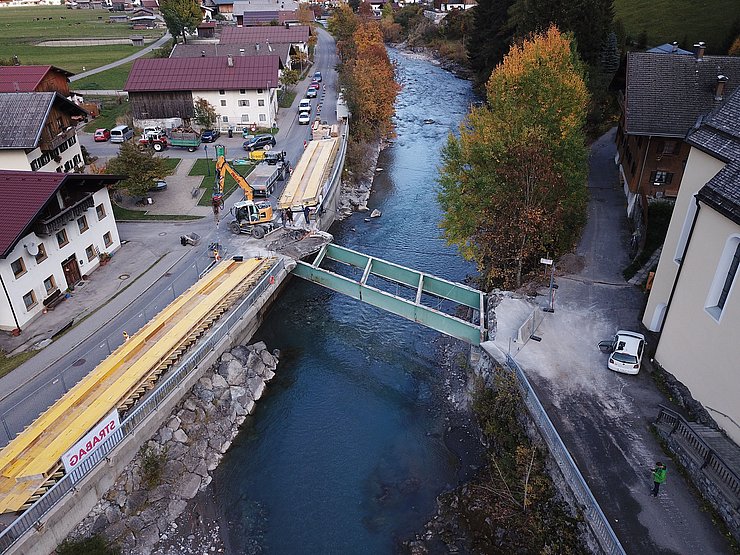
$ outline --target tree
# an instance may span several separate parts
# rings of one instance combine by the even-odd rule
[[[526,275],[538,266],[539,257],[546,254],[557,255],[571,246],[585,220],[587,159],[583,130],[589,98],[584,80],[582,65],[575,53],[571,38],[551,26],[546,32],[534,35],[520,45],[515,45],[492,74],[486,86],[488,105],[473,109],[461,127],[459,140],[451,135],[443,152],[443,164],[440,174],[439,200],[444,210],[442,228],[447,241],[458,246],[464,257],[476,261],[485,285],[519,286]]]
[[[127,176],[125,180],[120,182],[120,186],[132,196],[144,196],[158,179],[162,179],[166,176],[168,171],[163,159],[155,155],[154,151],[150,149],[140,150],[134,142],[128,141],[121,144],[119,154],[107,162],[106,173]]]
[[[315,14],[313,10],[309,6],[305,4],[300,4],[297,13],[298,20],[301,25],[309,25],[315,21]]]
[[[510,47],[513,37],[513,31],[509,23],[509,10],[515,0],[480,0],[476,6],[470,10],[474,13],[468,40],[466,44],[471,67],[476,76],[476,82],[481,85],[487,81],[494,67],[499,64]]]
[[[194,118],[196,123],[203,128],[211,128],[216,121],[218,117],[216,110],[205,98],[197,98],[194,103]]]
[[[181,36],[184,42],[186,42],[186,33],[193,33],[202,20],[201,10],[195,0],[162,0],[160,7],[161,12],[169,31],[173,37]]]
[[[619,66],[620,62],[620,53],[618,47],[617,36],[615,32],[611,32],[606,38],[602,47],[602,51],[601,55],[600,64],[604,72],[611,76],[615,73]]]
[[[299,76],[299,71],[292,69],[285,69],[282,73],[281,80],[282,84],[289,87],[294,85],[298,82]]]
[[[352,37],[359,24],[357,17],[346,4],[340,4],[340,6],[334,10],[333,14],[328,23],[329,32],[335,37],[339,57],[342,62],[353,57],[354,57],[353,48]]]
[[[356,13],[362,1],[362,0],[348,0],[348,4],[351,10],[352,11]]]

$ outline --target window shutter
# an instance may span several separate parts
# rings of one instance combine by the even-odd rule
[[[666,184],[670,184],[672,180],[673,174],[674,173],[667,173],[665,178],[665,182]]]
[[[657,171],[652,171],[650,175],[650,179],[649,180],[654,183],[656,181]]]

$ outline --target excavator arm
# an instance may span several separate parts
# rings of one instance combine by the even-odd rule
[[[254,196],[254,191],[245,178],[229,165],[224,156],[219,156],[216,162],[216,182],[213,195],[214,197],[222,198],[224,191],[224,183],[226,171],[235,179],[233,180],[241,187],[244,192],[245,200],[252,201]]]

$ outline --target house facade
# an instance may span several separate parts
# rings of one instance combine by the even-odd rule
[[[632,216],[637,205],[646,210],[648,198],[677,197],[690,149],[684,137],[696,125],[698,118],[712,112],[740,83],[740,58],[725,56],[704,56],[704,45],[699,43],[693,56],[675,52],[632,52],[628,54],[625,93],[621,100],[622,112],[616,138],[620,176],[628,202],[628,215]]]
[[[51,65],[35,66],[11,65],[13,66],[0,66],[0,92],[4,93],[21,92],[57,92],[66,97],[70,96],[69,78],[75,74]]]
[[[46,172],[70,172],[85,167],[81,149],[76,133],[76,125],[87,117],[87,112],[74,103],[55,92],[19,92],[17,93],[0,93],[0,112],[3,116],[0,120],[0,169],[41,171]]]
[[[738,339],[740,319],[740,88],[730,98],[686,138],[690,149],[682,182],[642,322],[651,331],[660,332],[655,358],[658,363],[689,388],[693,397],[702,403],[718,423],[734,441],[740,442],[740,343]]]
[[[277,121],[280,59],[275,55],[265,56],[253,56],[181,57],[162,59],[140,59],[135,62],[124,88],[129,94],[135,125],[141,127],[156,125],[171,127],[166,123],[174,119],[191,120],[194,116],[194,104],[200,99],[205,99],[215,110],[218,115],[218,125],[222,131],[234,130],[238,132],[250,127],[269,127]]]
[[[107,187],[119,181],[118,177],[104,175],[66,174],[0,170],[0,209],[3,213],[0,228],[0,280],[4,294],[0,296],[0,329],[7,331],[22,330],[46,309],[44,302],[72,288],[100,265],[100,253],[112,254],[121,246]],[[24,192],[24,203],[17,202],[19,190]]]

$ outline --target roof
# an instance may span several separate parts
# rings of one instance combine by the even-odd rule
[[[38,145],[43,129],[53,105],[57,103],[59,107],[77,115],[88,115],[85,111],[72,102],[55,92],[24,92],[20,93],[0,93],[0,112],[3,116],[0,120],[0,150],[23,149],[32,149]]]
[[[279,22],[279,11],[261,11],[259,12],[245,12],[243,15],[243,25],[247,26],[252,25],[257,25],[267,23],[274,21]]]
[[[207,29],[211,28],[215,29],[216,25],[215,21],[205,21],[200,23],[197,27],[199,29]]]
[[[291,46],[289,43],[281,44],[265,43],[261,44],[258,51],[255,44],[183,44],[181,43],[174,46],[169,58],[187,58],[202,57],[204,52],[206,57],[228,56],[241,57],[263,56],[276,55],[280,58],[281,62],[287,59]],[[239,51],[243,49],[244,55]]]
[[[98,189],[110,184],[114,184],[119,181],[120,177],[105,175],[68,174],[53,172],[11,171],[5,170],[0,170],[0,257],[5,258],[14,249],[18,242],[30,232],[36,220],[46,205],[56,192],[65,182],[73,184],[85,184],[91,180],[98,184]],[[23,202],[18,201],[18,191],[23,191]]]
[[[692,145],[727,163],[728,164],[700,189],[698,195],[699,199],[711,207],[740,225],[740,88],[738,88],[718,109],[705,119],[699,127],[689,135],[687,141]]]
[[[676,42],[674,51],[674,44],[666,43],[647,50],[647,52],[652,53],[670,53],[684,55],[693,55],[693,52],[682,49],[678,47]]]
[[[33,92],[51,69],[69,77],[75,74],[51,65],[40,65],[38,66],[0,66],[0,92]]]
[[[259,26],[257,27],[228,27],[223,30],[220,40],[221,44],[245,44],[262,42],[279,43],[304,43],[308,42],[310,31],[309,26],[294,26],[287,28],[280,26]]]
[[[264,11],[285,10],[290,11],[298,9],[299,3],[293,0],[267,0],[236,0],[233,4],[233,13],[237,15],[248,13]]]
[[[625,94],[625,130],[628,134],[666,136],[684,138],[686,134],[695,124],[699,116],[711,112],[719,103],[715,98],[715,88],[718,74],[728,77],[725,93],[730,94],[740,83],[740,57],[720,56],[704,56],[700,62],[694,56],[641,52],[630,52],[627,61],[627,82]]]
[[[139,59],[135,61],[124,88],[127,92],[166,91],[196,91],[254,89],[268,88],[268,85],[278,86],[279,57],[275,56],[232,56],[233,66],[229,67],[227,56],[209,57],[181,57],[158,59]]]

